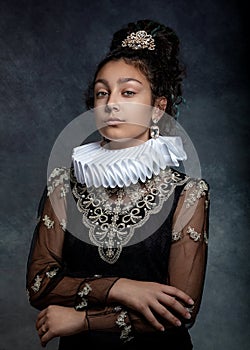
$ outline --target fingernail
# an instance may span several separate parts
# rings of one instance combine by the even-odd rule
[[[191,318],[191,314],[190,313],[186,313],[185,316],[188,320],[189,319]]]
[[[161,327],[160,331],[164,332],[165,330],[165,328],[163,327]]]
[[[176,326],[181,326],[181,322],[179,320],[177,321],[176,322]]]
[[[191,299],[189,299],[188,303],[192,305],[194,305],[194,301]]]
[[[193,306],[187,307],[186,308],[187,311],[191,314],[192,313],[194,309],[194,304]]]

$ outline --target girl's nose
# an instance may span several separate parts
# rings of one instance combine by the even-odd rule
[[[109,113],[113,112],[111,111],[118,112],[120,109],[119,104],[115,103],[110,103],[108,102],[105,107],[105,112]]]
[[[107,102],[105,110],[107,110],[105,111],[111,113],[112,111],[117,112],[121,109],[120,108],[117,98],[117,97],[112,94],[111,93]]]

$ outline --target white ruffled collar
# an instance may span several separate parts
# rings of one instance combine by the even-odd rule
[[[155,175],[157,175],[168,166],[179,166],[179,162],[188,159],[183,148],[182,139],[178,136],[160,136],[156,139],[151,139],[137,146],[115,150],[102,147],[99,142],[95,142],[87,144],[74,148],[72,157],[75,175],[78,182],[84,184],[88,187],[92,186],[97,187],[104,186],[113,188],[117,186],[122,187],[137,183],[139,179],[143,182]]]

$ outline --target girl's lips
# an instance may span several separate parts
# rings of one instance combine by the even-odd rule
[[[112,125],[110,126],[114,125],[117,125],[123,123],[124,123],[124,121],[119,119],[110,119],[104,122],[108,125]]]

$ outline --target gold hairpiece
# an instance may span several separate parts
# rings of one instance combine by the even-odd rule
[[[128,35],[126,39],[122,41],[122,47],[126,47],[127,46],[135,50],[148,48],[146,49],[151,50],[155,50],[154,38],[153,40],[152,35],[147,34],[147,33],[148,32],[144,31],[138,31],[135,33],[133,32],[129,35]]]

